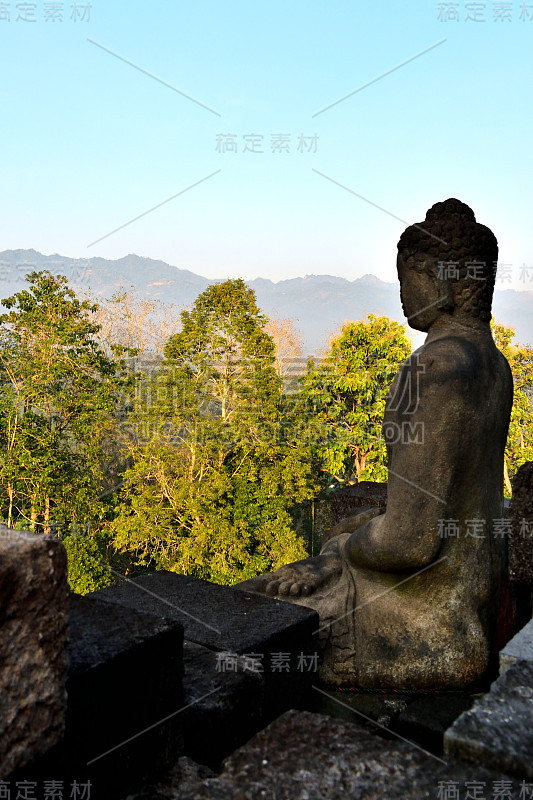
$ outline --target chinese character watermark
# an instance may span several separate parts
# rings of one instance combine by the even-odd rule
[[[274,154],[288,154],[295,152],[300,154],[307,153],[317,153],[319,134],[307,135],[300,133],[293,142],[292,134],[283,132],[270,134],[269,141],[269,146],[266,150],[265,134],[252,132],[240,135],[228,132],[216,134],[215,151],[221,154],[235,154],[239,153],[260,154],[267,152]]]
[[[487,520],[481,519],[468,519],[464,520],[464,525],[460,525],[459,519],[448,519],[442,518],[438,520],[438,534],[440,538],[456,538],[463,536],[475,539],[484,539],[487,535]],[[491,530],[493,538],[510,538],[516,535],[510,518],[493,518],[492,523]],[[518,523],[518,537],[524,539],[528,539],[533,537],[533,519],[530,520],[523,518]]]
[[[273,673],[282,673],[294,671],[303,672],[318,672],[319,652],[307,653],[301,652],[297,654],[288,652],[256,653],[240,654],[224,651],[216,653],[216,672],[234,672],[262,674],[266,671]]]
[[[465,0],[461,2],[438,2],[437,7],[437,20],[443,23],[456,23],[461,21],[471,24],[476,24],[490,22],[501,24],[512,22],[515,16],[521,22],[533,21],[533,4],[529,3],[524,0],[516,4],[511,0],[484,2],[479,0]]]
[[[29,23],[35,23],[41,21],[48,24],[61,23],[67,18],[72,22],[89,22],[91,18],[92,2],[83,3],[73,2],[69,4],[62,1],[56,2],[45,1],[40,3],[27,0],[1,0],[0,5],[0,22],[12,22],[20,24]]]

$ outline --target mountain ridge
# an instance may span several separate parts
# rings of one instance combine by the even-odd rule
[[[256,292],[258,306],[267,315],[293,319],[301,333],[306,353],[319,352],[327,346],[327,341],[345,321],[363,319],[370,313],[387,316],[406,324],[400,303],[398,282],[390,283],[368,273],[352,280],[328,274],[310,275],[276,281],[261,276],[245,282]],[[64,257],[57,253],[47,256],[32,248],[0,251],[0,290],[5,298],[22,289],[26,274],[34,270],[48,269],[55,274],[63,274],[77,291],[89,291],[99,299],[109,298],[116,291],[132,287],[142,296],[175,304],[178,310],[188,307],[209,284],[222,281],[227,278],[208,279],[189,270],[171,265],[163,261],[131,253],[116,260],[93,257],[88,259]],[[517,342],[533,344],[533,291],[496,288],[492,312],[498,321],[515,328]],[[419,333],[408,330],[410,334],[419,337]]]

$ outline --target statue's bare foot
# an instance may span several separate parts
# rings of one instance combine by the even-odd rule
[[[342,563],[337,548],[335,550],[282,567],[272,574],[262,575],[247,581],[238,587],[272,596],[289,597],[305,597],[314,593],[330,579],[340,576],[342,569]]]

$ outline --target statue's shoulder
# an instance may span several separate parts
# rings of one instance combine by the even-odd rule
[[[431,380],[448,377],[460,377],[464,379],[475,379],[477,373],[486,363],[487,355],[497,357],[496,349],[491,338],[485,337],[466,336],[459,333],[450,333],[450,334],[428,341],[412,354],[411,359],[422,375]]]

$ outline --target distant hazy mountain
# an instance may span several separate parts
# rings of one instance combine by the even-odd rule
[[[347,320],[364,319],[368,313],[387,316],[405,323],[400,303],[398,283],[385,283],[371,274],[351,281],[327,275],[311,275],[274,283],[267,279],[260,278],[246,282],[256,293],[258,305],[268,315],[293,318],[302,334],[307,353],[316,353],[325,346],[330,336]],[[72,259],[58,255],[45,256],[33,250],[8,250],[0,253],[0,298],[8,297],[24,287],[25,275],[35,269],[47,269],[54,273],[66,276],[73,287],[79,290],[86,290],[101,298],[109,297],[121,287],[127,289],[133,286],[140,295],[173,303],[180,309],[191,305],[198,294],[213,282],[189,271],[168,265],[164,262],[133,255],[115,261],[98,258],[84,259]],[[533,343],[533,292],[496,289],[493,308],[496,320],[515,327],[518,341]]]

